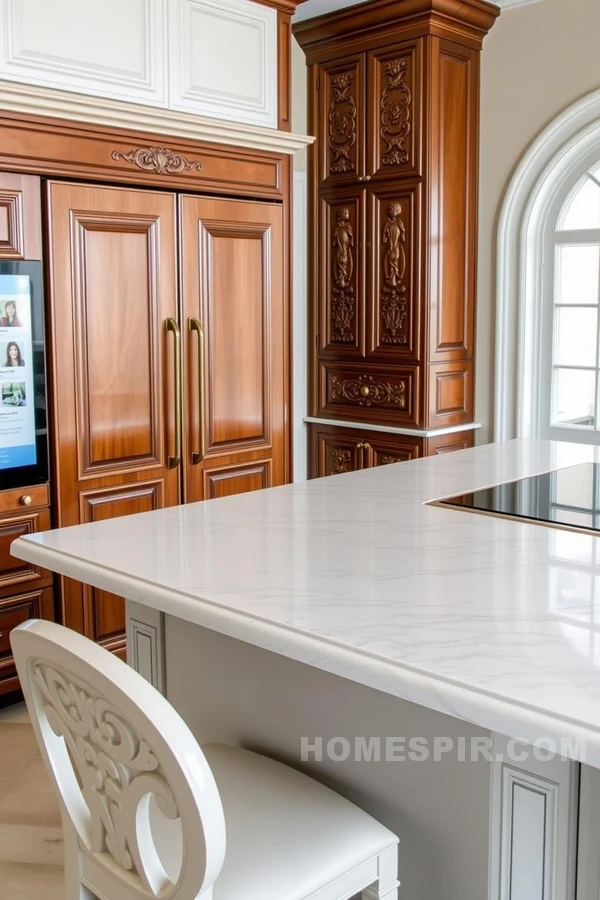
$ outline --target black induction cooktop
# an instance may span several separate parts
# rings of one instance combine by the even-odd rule
[[[585,463],[514,481],[437,501],[442,505],[495,515],[504,516],[575,529],[600,531],[600,463]]]

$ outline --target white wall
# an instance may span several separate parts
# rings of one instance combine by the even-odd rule
[[[552,119],[582,96],[600,87],[600,0],[545,0],[536,4],[504,11],[485,40],[482,58],[480,199],[476,418],[483,426],[477,441],[484,443],[492,439],[495,302],[495,248],[497,223],[503,196],[515,167],[527,147]]]

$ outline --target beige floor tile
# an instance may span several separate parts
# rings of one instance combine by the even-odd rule
[[[11,722],[21,724],[30,724],[30,718],[25,703],[19,703],[0,709],[0,723],[7,722]]]
[[[64,877],[62,867],[51,865],[30,865],[15,863],[0,863],[0,900],[65,900]]]
[[[64,862],[62,831],[60,828],[47,828],[32,826],[0,824],[0,863],[4,862],[38,864],[55,865],[62,866]]]
[[[4,789],[11,783],[12,779],[8,778],[7,779],[1,778],[0,779],[0,795]]]
[[[43,760],[31,757],[13,781],[0,796],[0,823],[18,825],[36,825],[42,827],[60,827],[60,815],[55,793],[46,770]]]
[[[37,743],[33,729],[30,725],[8,722],[0,722],[0,778],[13,778],[31,757],[37,749]]]

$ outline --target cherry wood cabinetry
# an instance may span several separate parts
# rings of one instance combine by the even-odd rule
[[[10,631],[20,623],[30,618],[54,619],[53,577],[50,572],[13,557],[10,553],[10,544],[19,537],[45,530],[50,529],[49,494],[47,485],[0,491],[0,695],[17,690],[19,684],[10,647]]]
[[[445,434],[426,438],[336,425],[324,425],[310,424],[309,429],[309,450],[310,454],[309,477],[321,477],[401,462],[427,455],[436,455],[473,446],[473,431]]]
[[[284,213],[281,205],[130,188],[51,182],[47,186],[49,238],[49,287],[53,385],[56,524],[64,527],[282,484],[289,479],[287,428],[287,324],[284,283]],[[68,579],[62,579],[62,621],[117,652],[124,650],[124,609],[122,599]]]
[[[185,420],[184,437],[184,497],[188,502],[282,484],[288,476],[285,454],[285,360],[287,341],[283,302],[283,208],[270,204],[185,196],[181,198],[182,226],[182,284],[184,357],[190,363],[184,367]]]
[[[479,74],[479,58],[483,39],[500,11],[483,0],[458,0],[453,4],[431,0],[376,0],[297,24],[293,31],[307,55],[311,131],[318,136],[310,157],[311,202],[310,315],[311,341],[309,409],[310,416],[428,431],[467,425],[473,420]],[[311,451],[322,454],[310,467],[313,473],[333,468],[313,441]],[[421,454],[435,451],[434,443],[426,437],[416,439]]]

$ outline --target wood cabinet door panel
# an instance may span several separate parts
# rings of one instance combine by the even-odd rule
[[[214,499],[263,489],[272,486],[271,460],[267,459],[232,465],[207,466],[203,468],[203,493],[204,499]]]
[[[472,429],[471,431],[452,433],[429,438],[427,442],[427,455],[439,455],[473,447],[475,442],[475,433]]]
[[[410,437],[407,441],[403,441],[402,437],[394,438],[390,435],[388,440],[376,435],[369,437],[365,444],[365,448],[368,452],[369,456],[369,467],[377,467],[406,461],[418,458],[420,454],[418,444],[414,443],[410,443]]]
[[[183,196],[182,202],[182,234],[184,334],[185,432],[184,448],[186,500],[203,499],[203,467],[211,467],[219,457],[240,455],[242,462],[254,450],[271,459],[273,484],[282,484],[285,477],[285,435],[287,402],[284,361],[287,353],[287,335],[285,329],[285,294],[283,278],[283,215],[281,207],[269,204]],[[201,359],[198,328],[202,329],[204,353]]]
[[[177,316],[176,225],[176,197],[170,193],[51,182],[47,187],[49,238],[49,284],[54,458],[57,525],[63,526],[178,503],[180,470],[168,466],[176,445],[174,403],[175,370],[172,347],[164,328],[165,319]],[[102,642],[123,642],[124,624],[122,602],[100,596],[85,596],[81,584],[63,578],[62,602],[64,623]],[[153,483],[151,505],[140,481]]]
[[[10,554],[10,547],[13,541],[20,537],[50,529],[50,517],[48,509],[22,515],[0,518],[0,587],[36,580],[46,576],[47,572],[25,561],[18,559]]]
[[[431,149],[432,159],[431,194],[432,198],[431,231],[439,239],[431,244],[430,255],[431,288],[430,355],[431,362],[472,357],[474,353],[474,330],[477,217],[478,73],[476,51],[442,40],[435,58],[434,70],[437,89],[433,92],[432,112],[433,116]]]
[[[164,487],[162,481],[148,481],[80,492],[80,518],[82,523],[94,522],[156,510],[164,506]],[[86,633],[96,641],[106,645],[124,641],[125,631],[125,608],[123,599],[109,592],[85,585],[83,589],[84,606],[86,619]]]
[[[365,300],[364,257],[365,198],[363,189],[347,189],[330,193],[324,192],[320,197],[320,231],[322,242],[318,252],[319,275],[319,317],[320,323],[319,346],[321,350],[334,351],[337,356],[364,357]]]
[[[428,428],[443,427],[471,422],[473,417],[473,392],[474,366],[473,362],[453,362],[445,364],[436,364],[429,367],[429,401]]]
[[[320,160],[321,180],[323,184],[347,182],[354,183],[365,174],[365,76],[366,60],[363,53],[319,66],[319,134],[323,136],[320,146]]]
[[[321,414],[330,415],[337,415],[386,424],[417,424],[415,418],[418,408],[419,371],[415,368],[376,370],[364,367],[324,362],[320,366],[320,380]]]
[[[341,474],[362,469],[364,458],[364,444],[360,439],[342,434],[333,434],[317,432],[317,477]]]
[[[419,331],[421,298],[420,247],[420,185],[396,187],[377,187],[368,191],[369,219],[369,246],[373,248],[369,253],[368,294],[371,300],[368,316],[368,335],[367,356],[391,360],[420,358]]]
[[[0,695],[20,688],[10,644],[10,633],[16,627],[31,618],[42,618],[48,620],[54,620],[54,608],[53,591],[51,587],[47,587],[8,597],[0,600]]]
[[[0,172],[0,260],[12,259],[17,260],[41,260],[41,190],[39,177],[5,172]]]
[[[411,42],[368,53],[368,79],[369,89],[367,134],[368,154],[367,172],[372,176],[399,178],[421,174],[423,70],[421,42]]]

